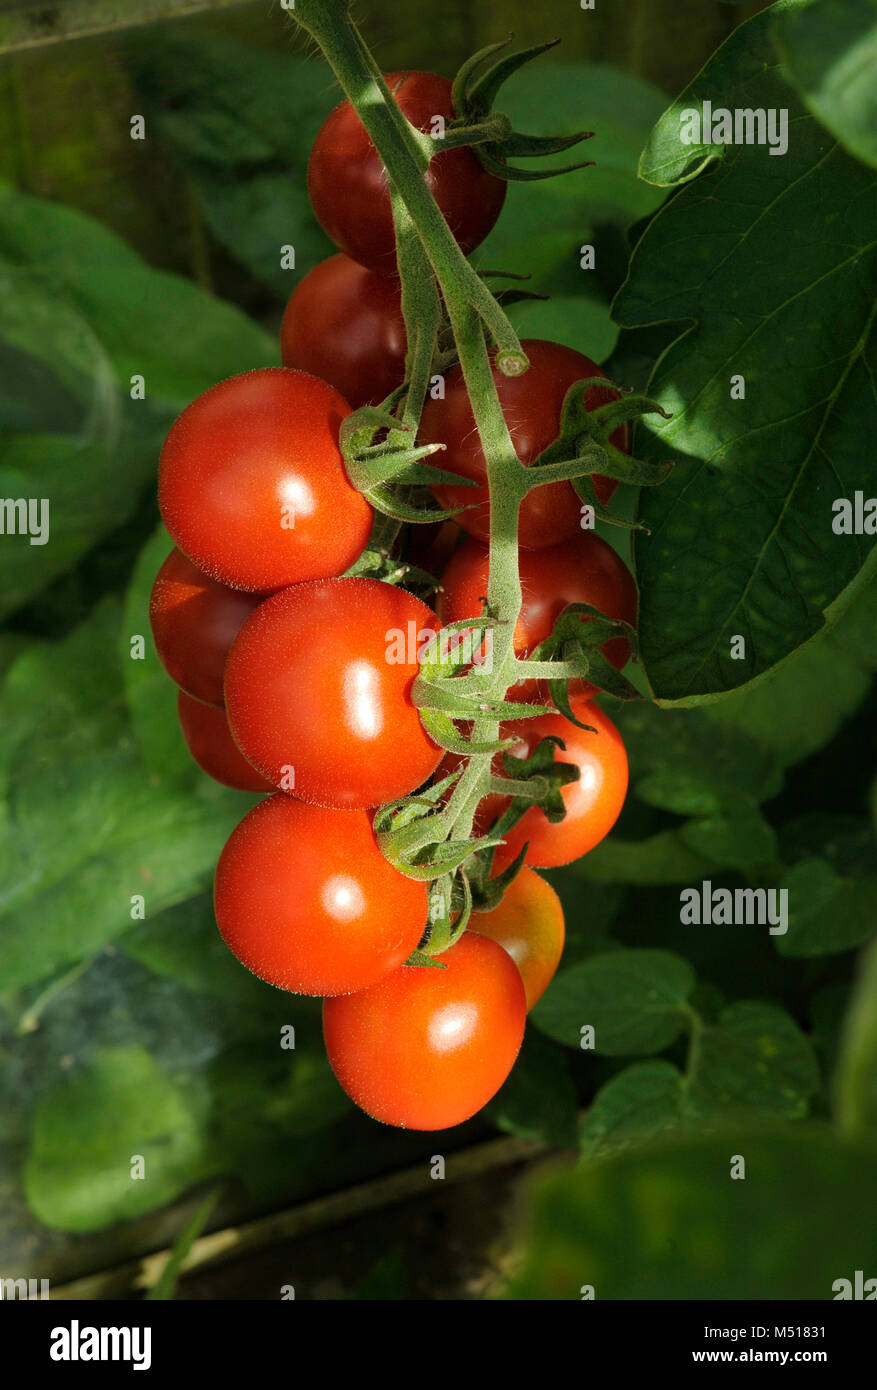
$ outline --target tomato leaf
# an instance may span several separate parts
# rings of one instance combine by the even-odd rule
[[[874,4],[853,0],[818,0],[801,8],[779,13],[776,20],[776,39],[786,72],[810,110],[850,153],[871,166],[877,166],[877,10]]]
[[[611,1057],[659,1052],[676,1038],[691,1014],[687,1002],[695,983],[693,971],[685,960],[667,951],[625,949],[596,955],[557,973],[550,988],[532,1011],[531,1020],[545,1033],[570,1047],[582,1046],[582,1029],[589,1025],[594,1029],[593,1052]]]
[[[662,487],[641,493],[639,518],[649,531],[635,533],[642,659],[651,687],[660,700],[695,702],[742,685],[793,651],[822,627],[826,609],[856,577],[874,547],[871,535],[833,533],[833,501],[873,493],[873,463],[860,443],[877,429],[873,320],[875,253],[869,208],[874,201],[874,175],[836,145],[782,80],[772,46],[773,11],[765,11],[738,28],[657,123],[641,160],[641,175],[660,186],[684,185],[651,221],[635,248],[628,277],[613,307],[622,326],[677,321],[681,334],[663,355],[647,388],[675,417],[641,424],[659,457],[673,456],[678,466]],[[708,99],[714,108],[788,110],[788,151],[773,158],[764,144],[685,145],[680,138],[684,114]],[[738,377],[745,383],[745,399],[731,398]]]

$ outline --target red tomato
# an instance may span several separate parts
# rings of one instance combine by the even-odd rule
[[[580,698],[571,700],[574,715],[598,730],[594,734],[577,727],[559,713],[551,712],[535,718],[509,722],[501,726],[501,737],[519,737],[520,743],[509,751],[514,757],[528,757],[540,740],[553,735],[564,739],[565,750],[556,750],[555,761],[574,763],[580,770],[580,779],[561,789],[566,811],[563,821],[551,823],[538,806],[532,806],[505,836],[505,843],[496,850],[493,871],[496,875],[511,863],[525,843],[529,842],[525,863],[535,868],[551,868],[568,863],[587,853],[608,834],[622,810],[628,783],[628,763],[623,741],[613,722],[595,705]],[[491,794],[479,807],[476,827],[482,834],[509,804],[506,798]]]
[[[343,252],[370,269],[387,276],[397,273],[395,239],[386,173],[380,158],[351,104],[345,100],[331,112],[316,137],[308,165],[308,190],[316,216],[329,236]],[[470,148],[460,147],[433,156],[424,179],[462,250],[468,254],[483,241],[499,217],[506,195],[506,182],[486,172]],[[452,103],[452,84],[448,79],[425,72],[395,72],[384,75],[391,93],[410,124],[423,131],[430,131],[437,116],[449,123],[456,117]]]
[[[525,990],[527,1012],[532,1008],[545,991],[557,968],[563,949],[565,934],[564,916],[560,900],[551,885],[529,868],[524,867],[506,890],[500,904],[489,912],[471,914],[467,929],[493,940],[509,954],[520,972]]]
[[[635,626],[637,613],[637,589],[631,573],[612,547],[592,531],[581,532],[559,545],[520,553],[519,566],[522,588],[522,604],[514,634],[515,653],[522,659],[550,635],[561,611],[570,603],[589,603],[611,618],[622,619]],[[483,610],[482,597],[486,594],[489,574],[489,551],[479,542],[469,537],[456,549],[442,577],[442,585],[436,599],[436,610],[442,624],[480,616]],[[511,688],[509,699],[551,702],[547,682],[526,679]],[[616,638],[604,643],[600,649],[616,669],[622,669],[630,655],[630,642],[625,638]],[[575,681],[570,686],[571,695],[591,696],[597,688],[589,682]]]
[[[499,399],[518,457],[528,466],[559,436],[563,402],[570,387],[580,379],[606,375],[591,359],[566,346],[532,338],[521,343],[531,365],[521,377],[507,377],[493,367]],[[442,507],[469,507],[455,518],[462,528],[485,543],[489,538],[489,495],[486,483],[486,464],[459,363],[445,373],[445,399],[427,398],[421,419],[419,442],[445,444],[446,450],[437,461],[442,468],[479,482],[481,487],[438,485],[432,489]],[[544,485],[528,493],[519,511],[519,544],[526,549],[538,549],[568,539],[581,529],[582,504],[569,481]],[[587,389],[586,404],[590,410],[618,398],[616,391],[595,387]],[[594,474],[595,489],[599,502],[608,503],[616,488],[616,481]],[[628,453],[630,431],[625,423],[611,435],[611,443]]]
[[[230,652],[225,677],[226,708],[234,737],[249,760],[277,785],[305,801],[335,807],[369,807],[407,795],[428,778],[440,760],[441,750],[428,738],[409,693],[418,669],[418,645],[439,628],[436,617],[417,597],[376,579],[341,578],[297,585],[263,602],[243,627]]]
[[[380,854],[368,816],[362,811],[341,811],[315,807],[279,793],[257,804],[233,831],[220,856],[215,876],[215,910],[220,933],[234,954],[261,980],[303,995],[335,995],[367,988],[401,965],[417,946],[428,918],[426,884],[404,877]]]
[[[211,777],[224,785],[238,790],[256,792],[271,792],[275,788],[244,757],[234,742],[223,709],[194,700],[181,689],[178,694],[178,717],[188,749],[197,765]]]
[[[494,942],[468,931],[438,958],[446,968],[402,967],[371,988],[345,998],[326,1000],[323,1006],[324,1037],[330,1063],[342,1087],[367,1114],[387,1124],[418,1130],[441,1130],[463,1122],[481,1109],[504,1083],[516,1059],[524,1033],[526,1006],[522,980],[511,958]]]
[[[281,329],[283,365],[309,372],[334,385],[354,409],[366,404],[378,404],[403,383],[405,376],[406,341],[399,280],[386,276],[378,275],[341,253],[322,262],[305,276],[289,298]]]
[[[241,590],[270,592],[297,582],[342,573],[363,551],[370,533],[373,509],[347,479],[338,445],[339,426],[351,409],[336,390],[314,376],[284,368],[264,368],[235,376],[211,388],[189,405],[172,427],[161,454],[158,499],[166,527],[181,550],[213,579]]]
[[[243,622],[261,601],[261,596],[245,593],[217,583],[201,571],[176,548],[170,553],[159,570],[150,599],[149,617],[157,654],[165,669],[178,686],[199,701],[218,706],[223,704],[223,674],[228,651]]]

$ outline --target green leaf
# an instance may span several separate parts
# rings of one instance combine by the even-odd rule
[[[694,820],[682,827],[680,834],[684,843],[705,859],[721,866],[743,870],[774,861],[777,853],[776,834],[755,806],[742,801],[726,813]]]
[[[826,859],[815,857],[802,860],[790,868],[781,881],[781,888],[788,892],[788,931],[775,937],[776,948],[782,956],[815,957],[840,953],[860,945],[873,935],[877,918],[877,873],[865,876],[839,874]]]
[[[215,1160],[207,1155],[199,1126],[182,1091],[156,1064],[143,1047],[136,1045],[99,1051],[91,1062],[45,1093],[36,1107],[30,1148],[24,1170],[25,1193],[33,1213],[46,1225],[73,1232],[89,1231],[160,1208],[193,1184],[216,1170]],[[131,1165],[136,1155],[145,1159],[145,1178],[132,1178]]]
[[[118,938],[118,949],[160,976],[173,980],[187,989],[236,1001],[253,1009],[282,998],[270,985],[258,979],[237,960],[220,936],[214,915],[212,894],[203,894],[159,913]]]
[[[210,232],[249,271],[285,301],[302,274],[335,250],[317,223],[307,195],[306,172],[311,145],[329,109],[341,98],[326,64],[314,57],[279,52],[202,34],[186,36],[155,29],[145,34],[139,31],[126,48],[126,58],[137,85],[140,107],[192,185]],[[281,267],[282,246],[294,245],[296,271]]]
[[[811,112],[855,157],[872,166],[877,165],[877,6],[873,0],[821,0],[777,15],[776,36],[785,71]]]
[[[824,628],[760,677],[703,708],[705,714],[719,724],[741,730],[775,755],[783,766],[799,762],[830,742],[847,718],[860,706],[870,687],[873,673],[877,668],[877,567],[864,574],[850,601],[840,607],[836,619],[831,608]]]
[[[582,877],[577,864],[545,872],[542,876],[546,877],[560,898],[565,920],[565,937],[562,960],[565,968],[595,953],[612,949],[617,944],[611,938],[610,929],[622,901],[622,892],[620,887],[589,882]]]
[[[609,1151],[643,1141],[684,1123],[688,1102],[685,1079],[675,1066],[663,1059],[632,1064],[612,1078],[597,1093],[584,1119],[580,1133],[582,1153],[587,1158],[598,1157]]]
[[[104,226],[73,209],[19,192],[0,181],[0,258],[41,276],[43,283],[75,310],[104,351],[117,385],[127,394],[132,374],[145,377],[146,401],[158,400],[176,412],[217,381],[244,370],[278,363],[279,351],[272,337],[233,306],[221,302],[185,278],[153,269]]]
[[[182,735],[177,714],[177,689],[163,668],[156,653],[149,620],[149,600],[158,570],[172,548],[172,542],[161,526],[140,552],[127,590],[120,631],[119,656],[129,711],[140,752],[147,767],[168,781],[192,784],[196,778],[195,767]],[[144,638],[144,657],[132,658],[132,638]]]
[[[836,1114],[840,1127],[848,1135],[877,1127],[877,943],[872,943],[862,957],[843,1027],[835,1077]]]
[[[611,319],[608,302],[582,294],[553,296],[547,302],[533,301],[522,301],[509,306],[508,315],[520,338],[535,338],[558,342],[580,351],[587,345],[589,357],[600,364],[611,354],[618,337],[618,329]]]
[[[600,843],[576,864],[575,872],[594,882],[636,885],[687,884],[709,878],[716,865],[697,854],[685,843],[680,830],[664,830],[638,841],[625,841],[614,834]]]
[[[574,1148],[576,1143],[577,1103],[576,1091],[569,1073],[565,1053],[534,1031],[528,1028],[522,1049],[508,1079],[486,1109],[486,1117],[500,1129],[525,1138],[537,1140],[556,1148]]]
[[[568,1046],[581,1047],[583,1027],[590,1025],[595,1033],[593,1050],[601,1055],[620,1056],[660,1052],[676,1038],[691,1014],[687,1002],[694,985],[694,974],[685,960],[666,951],[625,949],[594,956],[557,973],[551,987],[531,1012],[532,1021],[545,1033]]]
[[[779,74],[771,42],[774,13],[769,9],[739,27],[659,121],[642,158],[643,176],[664,186],[683,182],[707,166],[654,216],[634,250],[628,278],[613,307],[623,327],[677,321],[681,334],[660,359],[648,388],[674,418],[648,421],[653,455],[677,459],[677,468],[661,487],[642,491],[635,551],[641,602],[639,625],[642,661],[652,689],[660,700],[695,702],[742,685],[796,649],[821,628],[826,610],[856,577],[874,548],[871,536],[834,534],[833,501],[873,492],[873,464],[860,444],[877,430],[873,312],[873,174],[848,156],[802,108]],[[764,144],[685,146],[680,139],[680,114],[706,100],[716,107],[789,109],[789,149],[783,158],[772,158]],[[745,379],[746,399],[731,399],[731,376]],[[732,638],[746,644],[732,658]]]
[[[857,1268],[869,1274],[877,1267],[877,1229],[867,1217],[877,1176],[877,1155],[872,1147],[840,1145],[831,1133],[817,1124],[756,1128],[749,1122],[716,1133],[670,1136],[642,1148],[620,1150],[572,1171],[554,1171],[538,1177],[530,1189],[523,1261],[506,1294],[514,1300],[581,1300],[584,1286],[592,1286],[596,1299],[721,1300],[832,1299],[838,1278],[853,1279]],[[735,1154],[746,1160],[745,1178],[730,1177]]]
[[[119,606],[106,599],[87,622],[58,644],[32,647],[11,666],[0,699],[0,777],[7,790],[5,835],[0,843],[0,975],[9,990],[45,978],[61,966],[86,958],[132,925],[132,900],[143,896],[147,918],[202,889],[211,874],[223,842],[248,805],[248,799],[211,783],[191,792],[181,791],[147,772],[136,751],[127,720],[118,666]]]
[[[704,1028],[695,1052],[696,1063],[691,1080],[691,1099],[702,1114],[728,1108],[775,1111],[796,1119],[806,1114],[808,1101],[819,1087],[820,1075],[813,1047],[784,1009],[771,1004],[745,1001],[733,1004],[723,1011],[716,1025]]]
[[[511,118],[516,129],[568,135],[585,126],[597,133],[585,146],[586,158],[597,161],[594,167],[524,185],[510,183],[502,217],[476,255],[480,266],[529,272],[534,278],[533,289],[581,299],[577,315],[583,327],[590,320],[592,301],[606,296],[600,280],[606,272],[602,245],[598,251],[596,271],[580,269],[581,246],[598,242],[604,228],[623,229],[658,206],[663,195],[636,178],[637,158],[648,133],[666,100],[653,85],[634,75],[602,63],[545,63],[522,70],[502,93],[499,105]],[[569,164],[569,155],[561,153],[538,160],[539,169]],[[586,337],[570,344],[602,361]],[[565,314],[562,341],[567,341],[576,321]],[[604,326],[598,343],[607,336]]]

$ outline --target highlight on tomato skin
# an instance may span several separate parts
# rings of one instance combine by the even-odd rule
[[[251,765],[234,742],[224,710],[191,698],[184,690],[178,692],[177,712],[182,732],[188,749],[194,761],[207,775],[223,785],[236,790],[252,792],[274,792],[274,786]]]
[[[223,676],[229,649],[242,624],[262,600],[262,595],[247,593],[216,582],[193,564],[178,548],[173,548],[159,570],[150,597],[149,616],[156,652],[166,671],[178,686],[194,699],[219,707],[223,706]]]
[[[249,760],[278,787],[316,805],[365,809],[408,795],[428,779],[443,755],[427,734],[410,692],[419,670],[418,649],[439,626],[436,616],[420,599],[395,586],[371,578],[341,577],[293,586],[263,602],[243,626],[232,647],[226,667],[225,701],[233,737]]]
[[[351,413],[349,404],[334,387],[307,373],[281,367],[254,369],[218,383],[193,401],[174,422],[163,447],[159,467],[159,504],[164,523],[179,549],[211,578],[230,587],[265,594],[311,579],[339,575],[360,556],[369,538],[374,510],[348,480],[339,445],[340,424]]]
[[[473,912],[466,929],[492,939],[508,953],[520,972],[526,995],[526,1005],[528,1013],[543,995],[555,973],[561,958],[565,939],[564,915],[560,900],[552,886],[532,869],[525,866],[506,890],[499,905],[487,912]]]
[[[403,966],[370,988],[342,998],[326,999],[323,1006],[324,1039],[329,1060],[337,1079],[352,1100],[372,1118],[397,1127],[426,1131],[448,1129],[472,1117],[495,1095],[508,1076],[520,1050],[526,1019],[526,996],[519,971],[506,951],[488,938],[466,930],[459,940],[436,958],[444,968]]]
[[[368,988],[400,966],[417,947],[427,919],[427,885],[403,875],[380,854],[368,813],[312,806],[277,792],[255,806],[233,831],[218,860],[214,888],[215,913],[221,936],[240,961],[260,979],[291,992],[315,996],[343,995]]]

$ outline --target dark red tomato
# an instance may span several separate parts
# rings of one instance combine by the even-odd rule
[[[342,573],[363,551],[371,529],[372,509],[347,478],[338,444],[339,426],[351,409],[335,389],[314,376],[284,368],[264,368],[235,376],[211,388],[189,405],[172,427],[162,451],[159,478],[159,502],[166,527],[181,550],[211,578],[238,589],[267,593],[301,581]]]
[[[395,1126],[417,1130],[443,1130],[469,1119],[491,1099],[510,1073],[523,1039],[526,1011],[525,994],[520,975],[508,953],[488,938],[467,932],[438,958],[446,968],[402,967],[371,988],[341,999],[327,999],[323,1006],[324,1037],[330,1063],[343,1089],[369,1116]]]
[[[271,792],[275,788],[244,757],[234,742],[223,709],[194,700],[181,689],[178,695],[178,716],[186,744],[194,760],[205,773],[225,786],[238,790],[254,792]]]
[[[551,823],[538,806],[531,807],[505,837],[505,843],[496,850],[493,873],[500,873],[529,841],[525,863],[535,868],[549,868],[569,863],[587,853],[608,834],[621,812],[628,786],[628,762],[622,738],[612,721],[595,705],[580,698],[570,701],[576,717],[596,728],[595,734],[579,728],[556,711],[535,718],[511,721],[501,726],[502,737],[519,737],[519,745],[509,750],[513,757],[528,757],[540,740],[552,735],[564,739],[565,750],[556,750],[555,759],[578,766],[581,777],[561,790],[567,814],[561,822]],[[482,834],[507,806],[507,799],[493,794],[481,802],[475,826]]]
[[[403,383],[405,376],[406,337],[399,280],[378,275],[341,253],[320,263],[304,277],[291,296],[284,315],[281,331],[282,358],[285,366],[310,372],[335,386],[354,409],[366,404],[378,404]]]
[[[242,624],[261,600],[261,596],[245,593],[217,583],[200,570],[175,547],[159,569],[150,600],[149,617],[157,654],[165,669],[177,685],[197,700],[219,707],[223,702],[223,674],[228,651]]]
[[[215,877],[215,912],[221,936],[239,960],[261,979],[281,988],[307,995],[344,994],[369,987],[400,966],[417,946],[427,921],[427,892],[425,884],[403,876],[380,854],[368,816],[362,811],[340,811],[311,806],[279,793],[256,805],[233,831],[220,856]]]
[[[379,274],[395,275],[397,269],[394,233],[386,173],[380,158],[351,104],[346,100],[333,110],[317,134],[308,165],[308,189],[316,217],[332,240],[347,255]],[[506,196],[506,183],[485,171],[470,148],[460,147],[433,156],[424,178],[459,245],[467,255],[484,240],[499,216]],[[435,117],[442,117],[449,124],[454,118],[451,81],[433,74],[409,71],[388,73],[384,77],[396,102],[410,123],[419,130],[430,131]]]
[[[550,635],[560,612],[570,603],[588,603],[612,618],[621,619],[635,626],[637,613],[637,589],[631,573],[612,547],[592,531],[580,532],[565,543],[535,551],[521,551],[519,561],[522,590],[522,604],[514,634],[515,651],[522,659]],[[443,625],[482,614],[489,574],[489,551],[479,542],[469,537],[458,547],[442,577],[442,586],[436,599],[436,611]],[[551,702],[547,682],[525,680],[510,689],[509,699]],[[617,670],[623,668],[630,656],[630,642],[625,638],[615,638],[603,644],[601,651]],[[589,682],[575,681],[570,685],[570,695],[591,696],[597,688]]]
[[[520,972],[525,990],[527,1012],[531,1009],[542,995],[553,977],[562,954],[565,936],[564,915],[560,900],[551,885],[532,870],[524,867],[506,890],[499,905],[489,912],[473,913],[469,920],[468,929],[493,940],[509,954]]]
[[[440,761],[441,750],[428,738],[409,693],[418,669],[418,649],[439,626],[435,615],[415,596],[376,579],[340,578],[295,586],[265,601],[242,628],[230,652],[225,677],[226,710],[235,739],[249,760],[278,786],[305,801],[332,807],[370,807],[407,795],[427,779]]]
[[[591,359],[568,347],[544,340],[530,339],[521,343],[531,365],[523,375],[509,378],[493,368],[499,399],[517,453],[523,464],[531,464],[559,435],[563,402],[570,387],[580,379],[606,375]],[[479,482],[480,487],[441,485],[432,489],[442,507],[469,507],[455,518],[462,528],[485,543],[489,538],[489,496],[486,484],[486,464],[459,363],[445,374],[445,399],[426,399],[419,434],[420,443],[443,443],[447,448],[438,461],[442,468]],[[527,495],[519,512],[519,544],[526,549],[538,549],[569,538],[581,529],[582,505],[570,482],[561,482],[536,488]],[[590,410],[619,397],[616,391],[595,387],[587,389],[586,404]],[[594,474],[594,485],[599,502],[608,503],[617,486],[615,481]],[[610,442],[625,452],[629,452],[629,432],[626,423],[613,433]]]

